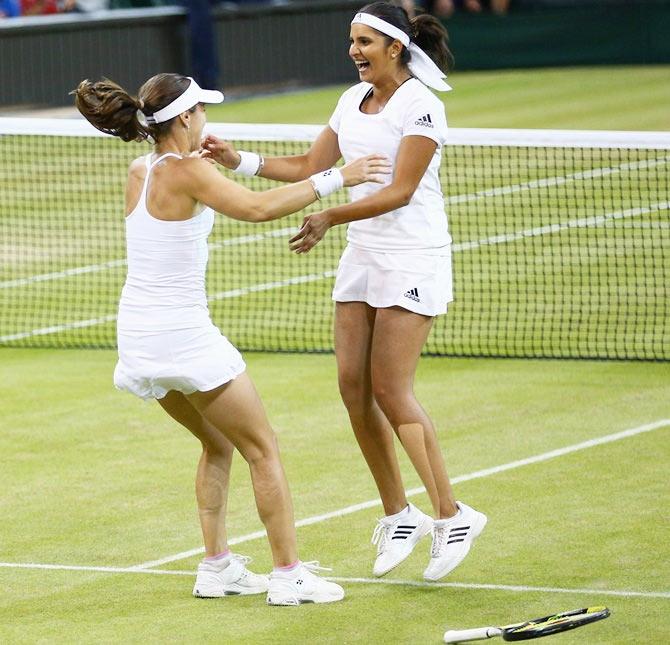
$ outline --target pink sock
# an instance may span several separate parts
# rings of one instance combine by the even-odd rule
[[[228,557],[231,553],[230,549],[226,549],[226,550],[214,556],[205,557],[204,560],[206,562],[217,562],[222,560]]]
[[[296,561],[296,562],[290,565],[279,567],[275,567],[274,566],[273,571],[278,572],[289,572],[294,571],[301,563],[300,559]]]

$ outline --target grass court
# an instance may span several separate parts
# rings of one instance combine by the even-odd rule
[[[276,429],[295,504],[301,558],[320,560],[346,588],[346,601],[330,605],[270,609],[262,596],[204,601],[190,597],[201,542],[192,487],[199,445],[158,408],[113,389],[114,350],[0,349],[3,389],[0,422],[0,517],[0,643],[440,643],[445,629],[498,624],[594,604],[609,605],[612,618],[553,638],[552,643],[665,643],[670,632],[667,467],[670,459],[670,368],[668,362],[423,358],[417,378],[417,394],[436,423],[458,498],[487,513],[490,522],[465,562],[440,584],[425,584],[421,576],[429,555],[430,540],[421,542],[409,560],[381,580],[370,579],[374,548],[369,541],[381,508],[338,395],[333,355],[249,353],[245,357]],[[445,97],[453,127],[530,127],[586,129],[669,130],[667,67],[454,73],[455,91]],[[208,110],[209,121],[325,123],[342,87],[323,90],[237,102]],[[271,565],[267,544],[261,536],[245,462],[235,457],[229,507],[229,534],[234,551],[254,557],[253,570],[268,571]],[[427,511],[430,505],[406,459],[400,458],[410,499]],[[20,249],[3,263],[4,280],[24,261]],[[667,228],[658,227],[656,241],[667,254]],[[329,308],[327,289],[309,296]],[[54,220],[53,233],[76,239],[76,230],[62,231]],[[668,224],[668,210],[655,213],[653,221]],[[116,298],[95,292],[90,301]],[[109,196],[118,186],[110,177]],[[49,302],[34,303],[48,311]]]

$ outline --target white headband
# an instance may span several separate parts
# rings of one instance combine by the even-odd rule
[[[224,99],[223,94],[217,90],[205,90],[201,88],[193,78],[189,77],[190,83],[184,92],[169,104],[156,112],[152,115],[147,115],[146,119],[148,123],[160,123],[168,121],[193,107],[199,103],[208,103],[212,104],[221,103]]]
[[[380,18],[371,14],[359,12],[355,16],[351,24],[363,24],[400,41],[410,51],[411,59],[408,66],[413,75],[426,85],[439,91],[448,91],[452,89],[444,80],[446,76],[422,49],[412,42],[407,34],[400,29]]]

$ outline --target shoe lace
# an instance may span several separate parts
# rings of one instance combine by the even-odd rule
[[[245,566],[249,564],[253,561],[253,557],[237,554],[232,554],[231,556],[231,560],[234,560]]]
[[[439,527],[433,526],[432,531],[432,538],[431,557],[436,558],[441,556],[443,550],[446,546],[446,542],[448,534],[448,527]]]
[[[373,545],[377,545],[378,554],[382,553],[386,550],[387,546],[390,542],[390,537],[392,526],[387,525],[381,521],[379,521],[374,530],[371,541]]]
[[[302,562],[302,565],[311,572],[314,573],[320,571],[332,572],[332,568],[320,566],[320,561],[309,561],[307,562]]]

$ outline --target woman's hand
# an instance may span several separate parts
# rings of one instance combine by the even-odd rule
[[[289,240],[289,249],[297,253],[306,253],[314,247],[325,235],[331,225],[330,218],[327,210],[306,216],[298,233]]]
[[[220,139],[210,134],[209,134],[202,139],[201,146],[201,152],[203,157],[212,159],[221,165],[232,170],[238,167],[240,163],[240,156],[232,145],[228,142]]]
[[[392,165],[387,156],[380,154],[371,154],[348,163],[340,169],[344,179],[344,186],[355,186],[362,183],[368,182],[381,183],[385,183],[385,175],[392,173]]]
[[[215,160],[210,157],[206,150],[199,149],[201,150],[191,152],[188,156],[190,158],[194,158],[203,159],[212,165],[216,164]]]

